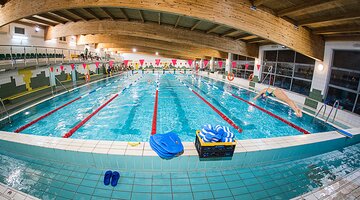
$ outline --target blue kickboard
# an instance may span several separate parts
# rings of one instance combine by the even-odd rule
[[[344,130],[338,129],[337,128],[337,132],[338,132],[343,135],[347,137],[351,138],[354,136],[352,134]]]
[[[170,159],[174,157],[178,154],[182,152],[183,152],[184,149],[180,139],[176,134],[172,133],[168,133],[166,134],[158,134],[150,136],[150,145],[152,148],[161,158]]]
[[[183,151],[184,148],[179,137],[175,133],[169,132],[170,133],[162,134],[156,134],[152,136],[153,140],[157,145],[162,147],[166,152],[170,153],[174,153],[176,154],[182,151]]]

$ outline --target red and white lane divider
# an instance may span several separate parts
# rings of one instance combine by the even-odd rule
[[[154,107],[153,117],[152,122],[152,126],[151,135],[152,135],[156,134],[157,128],[157,118],[158,104],[158,100],[159,86],[159,84],[160,86],[159,77],[156,82],[157,85],[156,86],[155,100]]]
[[[50,111],[47,113],[28,123],[23,126],[20,127],[13,132],[18,133],[26,129],[34,124],[47,117],[59,110],[87,96],[91,94],[104,88],[104,87],[101,86],[79,97],[74,99],[51,111]],[[120,80],[115,80],[115,81],[109,83],[105,86],[108,86],[119,81]],[[123,79],[119,79],[121,80]]]
[[[300,127],[289,121],[288,121],[281,117],[259,106],[238,96],[232,93],[226,91],[222,89],[219,89],[230,95],[252,106],[269,115],[283,122],[299,131],[305,134],[310,134],[310,132]],[[203,83],[207,84],[209,84],[205,82],[201,80]]]
[[[230,125],[233,127],[241,133],[243,131],[242,128],[235,124],[233,121],[220,111],[214,106],[204,98],[195,91],[192,89],[182,81],[179,79],[178,79],[184,86],[189,87],[187,88],[191,91],[203,101],[210,107],[222,118]]]
[[[68,138],[72,136],[74,132],[75,132],[81,127],[95,115],[111,102],[127,89],[135,83],[140,79],[143,77],[141,75],[140,77],[126,87],[124,88],[119,92],[112,96],[112,97],[99,107],[93,112],[80,122],[63,136],[63,138]]]

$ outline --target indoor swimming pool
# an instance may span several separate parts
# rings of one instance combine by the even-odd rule
[[[157,118],[155,125],[157,133],[176,132],[183,141],[194,141],[196,131],[206,124],[210,124],[228,126],[238,139],[245,139],[266,138],[332,131],[336,128],[304,113],[303,118],[298,118],[288,106],[270,99],[252,100],[256,93],[210,79],[192,75],[152,73],[143,74],[139,71],[133,74],[129,73],[114,77],[79,88],[71,92],[56,97],[25,110],[11,117],[12,123],[4,125],[1,130],[11,132],[56,137],[62,137],[66,135],[72,138],[79,139],[111,140],[122,141],[148,141],[153,126],[154,108],[156,89],[158,93]]]

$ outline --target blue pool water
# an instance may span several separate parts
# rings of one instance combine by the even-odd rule
[[[212,199],[218,199],[222,198],[229,199],[254,200],[261,199],[290,199],[308,192],[316,188],[327,185],[336,179],[352,172],[360,167],[360,144],[359,144],[316,156],[294,161],[245,168],[237,167],[222,169],[220,165],[206,170],[199,170],[195,167],[183,172],[165,172],[144,170],[140,171],[120,171],[121,177],[117,187],[103,186],[103,175],[107,169],[93,168],[43,160],[31,159],[16,155],[11,155],[0,150],[0,182],[34,196],[43,199],[132,199],[137,200],[156,199],[173,200]],[[115,164],[111,170],[115,170],[119,167]],[[120,158],[119,163],[124,162]]]
[[[37,105],[12,117],[13,123],[3,126],[2,130],[11,132],[69,101],[100,87],[102,88],[63,108],[22,131],[21,133],[48,136],[61,137],[114,95],[126,87],[128,88],[99,112],[73,134],[71,138],[129,141],[148,141],[151,132],[157,79],[159,82],[159,94],[157,124],[157,133],[164,133],[172,131],[178,133],[182,141],[194,141],[195,131],[205,124],[218,124],[230,127],[238,139],[263,138],[304,134],[297,130],[257,109],[227,94],[223,90],[230,91],[247,100],[251,100],[255,94],[244,89],[240,89],[224,83],[205,78],[168,74],[138,74],[131,76],[126,74],[92,84],[78,89],[70,93],[62,95]],[[298,118],[294,115],[289,107],[268,98],[267,100],[259,100],[254,103],[313,133],[335,130],[332,126],[305,114],[302,118]],[[240,134],[233,128],[213,110],[177,79],[180,79],[203,97],[244,130]]]

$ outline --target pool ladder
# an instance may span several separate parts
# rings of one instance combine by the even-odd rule
[[[9,123],[11,123],[11,119],[9,114],[3,102],[2,98],[0,98],[1,103],[5,113],[6,113],[7,117],[9,121]]]
[[[328,115],[327,116],[325,121],[328,122],[329,119],[331,114],[332,114],[334,108],[336,109],[332,121],[333,123],[335,120],[335,118],[337,114],[337,112],[339,108],[339,100],[336,100],[333,105]],[[326,106],[328,106],[324,103],[320,108],[318,112],[316,113],[315,117],[317,117],[322,110],[323,109],[324,109],[323,111],[323,115],[322,115],[324,118],[326,111]]]

